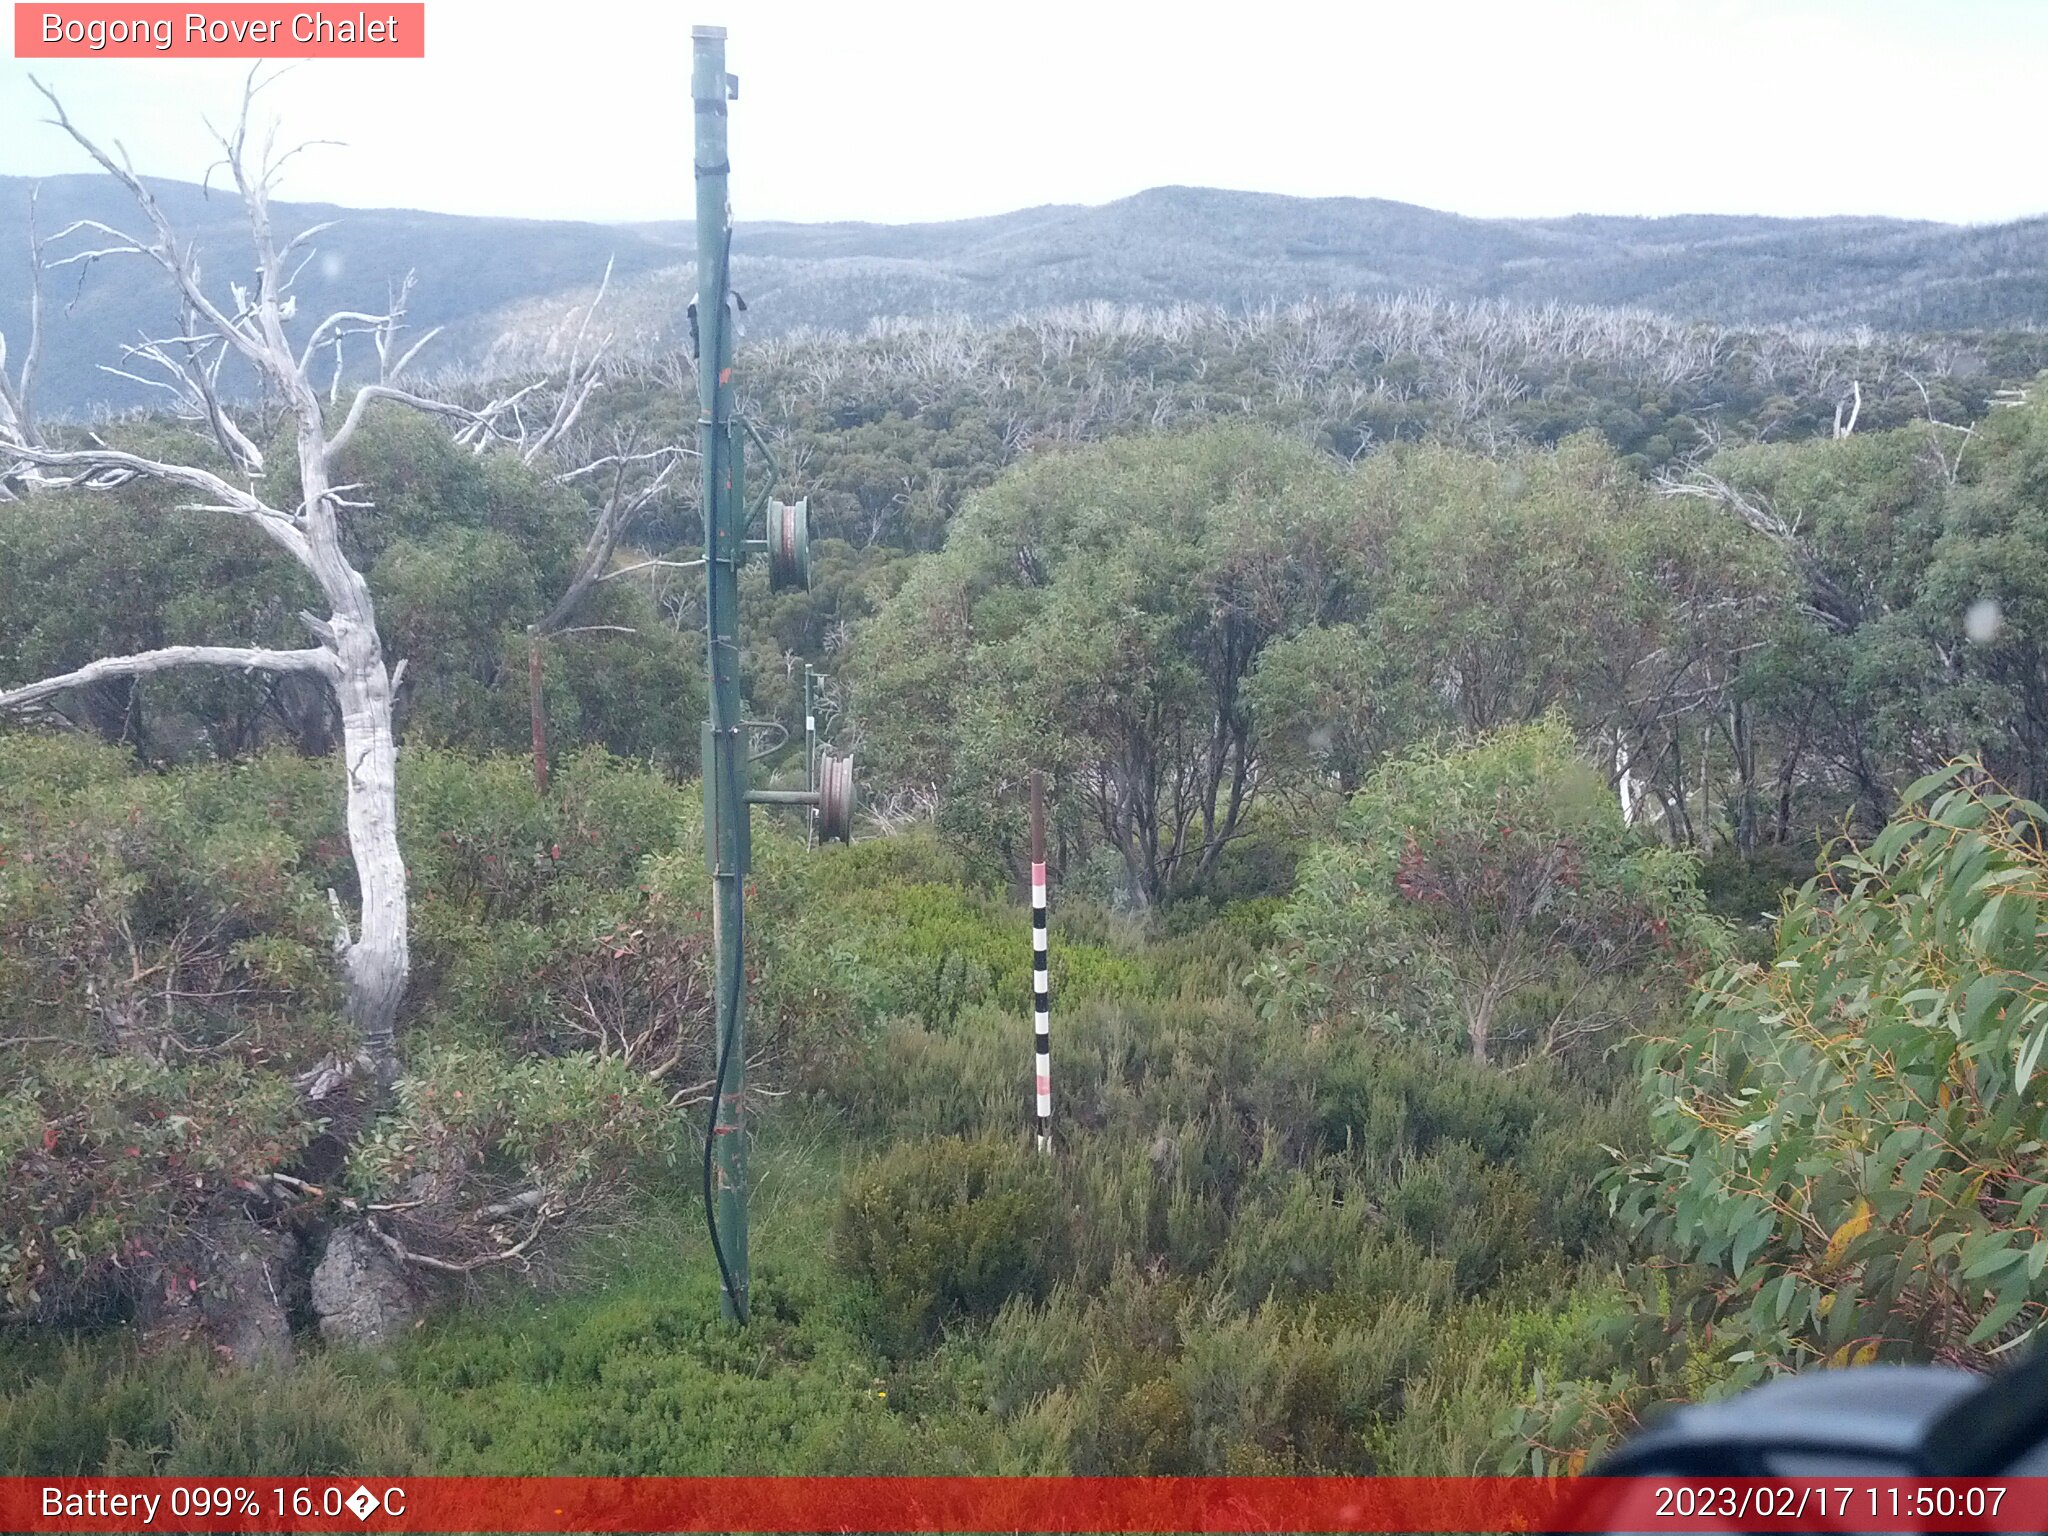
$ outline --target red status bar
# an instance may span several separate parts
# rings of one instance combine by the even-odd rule
[[[2048,1530],[2048,1478],[1975,1479],[1409,1478],[379,1478],[0,1479],[0,1529],[18,1532],[1235,1532],[1730,1531],[1995,1532]]]

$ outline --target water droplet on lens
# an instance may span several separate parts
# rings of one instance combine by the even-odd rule
[[[1966,634],[1974,644],[1987,644],[1996,638],[2002,627],[2002,609],[1995,598],[1984,597],[1973,603],[1967,611],[1964,622]]]

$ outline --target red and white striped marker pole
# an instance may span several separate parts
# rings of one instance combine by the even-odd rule
[[[1030,777],[1032,854],[1031,881],[1035,1055],[1035,1101],[1037,1146],[1040,1153],[1048,1152],[1051,1111],[1050,1038],[1050,1005],[1048,955],[1048,918],[1042,774],[1034,768]]]

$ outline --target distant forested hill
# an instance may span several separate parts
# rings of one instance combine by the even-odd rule
[[[817,266],[813,278],[850,274],[857,263],[898,285],[914,273],[931,284],[936,304],[987,317],[1073,301],[1254,303],[1344,293],[1432,290],[1444,296],[1637,307],[1731,324],[1791,323],[1917,329],[2004,328],[2048,321],[2048,218],[1977,228],[1878,218],[1778,219],[1726,216],[1485,220],[1377,199],[1306,199],[1245,192],[1169,186],[1099,207],[1046,207],[985,219],[933,225],[741,225],[737,254]],[[643,226],[651,235],[686,241],[688,225]]]
[[[1239,306],[1335,295],[1430,291],[1448,298],[1628,307],[1717,322],[1944,332],[2028,328],[2048,321],[2048,217],[1980,228],[1877,218],[1794,220],[1723,216],[1480,220],[1377,199],[1308,199],[1194,188],[1159,188],[1100,207],[1052,206],[938,225],[742,224],[736,238],[736,277],[755,336],[809,327],[855,329],[878,316],[961,314],[983,320],[1088,301]],[[546,334],[614,258],[612,321],[627,346],[672,341],[690,288],[688,224],[618,226],[280,205],[280,227],[338,219],[301,281],[307,309],[380,300],[387,279],[416,270],[415,322],[449,327],[435,351],[443,365],[492,367],[495,342],[529,343]],[[42,395],[49,410],[133,402],[135,390],[97,368],[166,314],[162,289],[139,273],[92,272],[80,288],[72,268],[52,276],[54,313]],[[159,197],[222,271],[238,269],[244,247],[233,200],[186,184],[159,183]],[[26,322],[25,244],[26,180],[0,177],[0,330],[18,339]],[[79,175],[44,182],[41,224],[47,234],[78,218],[126,218],[106,179]]]
[[[280,244],[314,224],[336,221],[317,241],[317,253],[297,279],[301,314],[384,307],[388,286],[416,273],[411,315],[417,328],[448,327],[433,353],[444,363],[477,356],[494,333],[493,311],[529,294],[598,281],[609,259],[624,276],[674,262],[673,249],[632,231],[575,222],[469,218],[414,211],[348,209],[324,204],[276,204],[273,211]],[[44,411],[74,413],[95,404],[142,404],[152,393],[105,373],[101,365],[119,365],[122,345],[171,333],[177,317],[165,274],[133,255],[105,258],[84,274],[74,265],[45,274],[47,321],[38,394]],[[204,273],[224,298],[226,281],[248,282],[252,265],[247,224],[234,191],[155,180],[150,185],[174,228],[199,249]],[[78,220],[96,220],[133,233],[144,232],[133,204],[113,179],[96,173],[41,179],[35,221],[45,241]],[[29,284],[27,221],[31,180],[0,176],[0,329],[15,357],[26,343]],[[50,249],[52,259],[110,242],[87,233]]]

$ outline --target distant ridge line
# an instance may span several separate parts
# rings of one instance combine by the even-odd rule
[[[1447,299],[1628,309],[1725,324],[1944,333],[2034,329],[2048,322],[2048,215],[1989,226],[1849,215],[1810,219],[1708,214],[1484,219],[1375,198],[1311,198],[1207,188],[1159,187],[1102,205],[1055,204],[939,224],[741,222],[735,237],[735,277],[757,338],[800,328],[858,331],[874,316],[958,313],[986,322],[1097,300],[1126,305],[1215,304],[1230,310],[1272,302],[1427,291]],[[277,222],[338,220],[302,281],[302,311],[356,307],[409,269],[416,271],[414,322],[446,327],[432,354],[441,366],[474,367],[592,285],[608,260],[614,264],[615,324],[647,343],[670,333],[686,300],[682,222],[621,225],[279,203]],[[56,413],[136,403],[97,365],[117,359],[120,345],[164,323],[170,298],[149,275],[104,261],[89,274],[79,303],[55,286],[41,398]],[[186,182],[151,182],[180,232],[198,240],[212,272],[233,271],[247,245],[236,200]],[[0,330],[15,338],[26,331],[25,236],[28,178],[0,177]],[[43,177],[42,227],[54,230],[83,217],[127,224],[133,213],[103,176]]]

